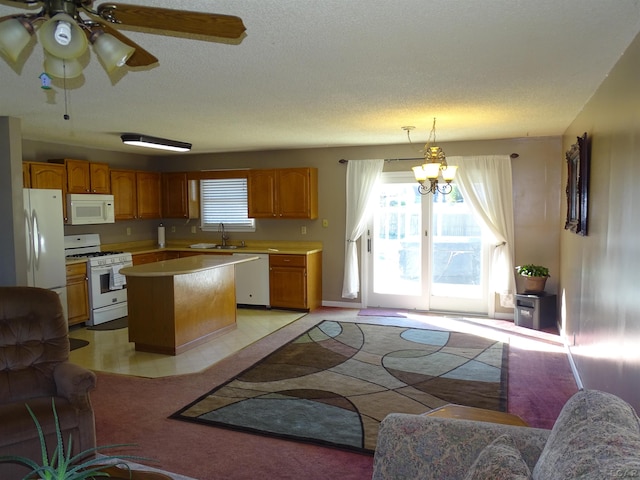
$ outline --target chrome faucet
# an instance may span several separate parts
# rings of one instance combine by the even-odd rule
[[[229,238],[229,237],[225,232],[225,228],[223,222],[219,223],[218,231],[222,233],[221,234],[222,246],[226,246],[228,244],[226,243]]]

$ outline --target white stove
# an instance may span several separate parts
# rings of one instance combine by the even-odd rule
[[[98,234],[66,235],[64,239],[65,247],[65,254],[67,258],[86,258],[89,288],[90,314],[88,325],[95,325],[127,316],[127,299],[126,278],[118,272],[121,268],[132,266],[132,255],[127,252],[117,252],[101,251],[100,238]]]

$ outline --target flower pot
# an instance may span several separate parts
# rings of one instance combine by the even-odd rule
[[[544,276],[545,277],[524,276],[524,293],[529,293],[534,294],[539,293],[543,293],[545,288],[546,281],[548,277]]]

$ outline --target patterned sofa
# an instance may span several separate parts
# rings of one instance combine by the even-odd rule
[[[611,394],[595,390],[584,390],[575,394],[565,405],[551,430],[406,414],[389,414],[381,424],[374,460],[373,480],[434,479],[442,480],[469,479],[578,479],[592,480],[615,479],[640,479],[640,421],[632,407],[621,399]]]

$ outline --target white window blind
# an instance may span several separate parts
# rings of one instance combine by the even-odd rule
[[[225,229],[229,231],[255,231],[255,220],[248,217],[247,178],[225,178],[223,179],[204,179],[200,181],[201,211],[201,229],[207,231],[218,231],[219,223],[224,223]]]

